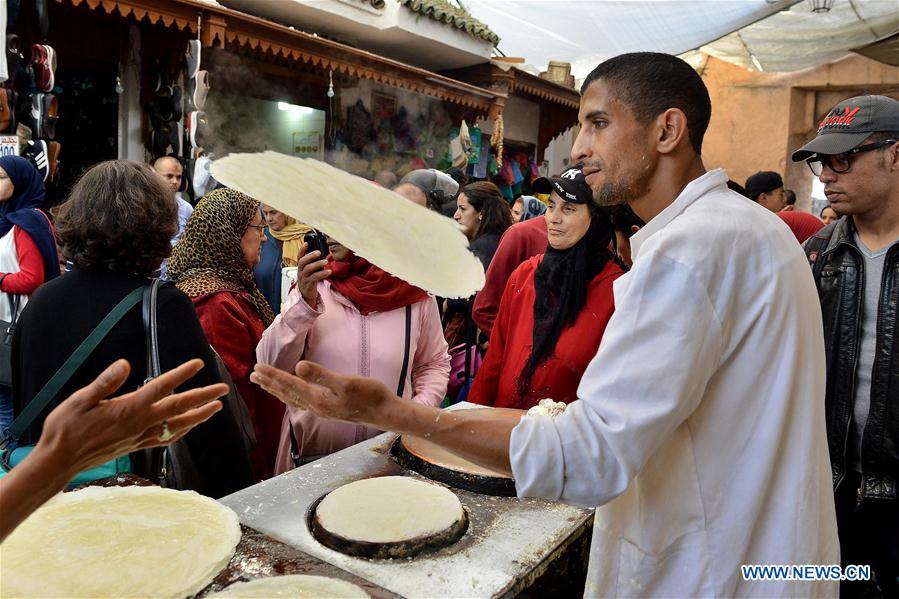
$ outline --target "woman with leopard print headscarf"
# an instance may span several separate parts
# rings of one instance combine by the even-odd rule
[[[210,343],[222,358],[250,412],[258,442],[250,456],[255,476],[261,481],[273,474],[284,408],[282,403],[248,381],[255,362],[255,349],[265,329],[273,320],[271,308],[255,283],[252,269],[259,261],[262,245],[265,241],[265,226],[258,201],[235,190],[222,188],[209,193],[199,202],[185,228],[184,236],[174,247],[168,266],[168,276],[192,299],[202,327]]]

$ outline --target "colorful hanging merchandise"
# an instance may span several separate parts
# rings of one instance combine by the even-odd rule
[[[468,153],[471,147],[471,140],[468,128],[466,122],[463,120],[460,127],[458,135],[450,141],[451,163],[453,167],[466,168],[468,163]]]
[[[417,134],[415,142],[418,155],[424,159],[429,163],[436,163],[437,159],[440,155],[439,150],[440,145],[436,137],[435,130],[435,126],[432,120],[422,113],[416,120],[416,126]]]
[[[496,153],[498,166],[502,166],[503,145],[504,131],[503,116],[500,114],[496,119],[494,123],[493,133],[490,140],[491,146],[496,149]]]
[[[514,180],[514,175],[512,167],[512,162],[508,157],[504,157],[500,154],[497,154],[498,172],[493,180],[498,187],[501,193],[510,203],[514,201],[514,194],[512,189],[512,185]]]
[[[512,163],[513,176],[514,176],[512,184],[514,198],[526,192],[525,185],[528,187],[531,179],[530,175],[529,158],[527,154],[519,151],[508,160]]]
[[[0,132],[18,135],[18,154],[31,161],[40,174],[45,183],[55,183],[61,146],[55,141],[59,112],[59,102],[54,92],[59,92],[55,76],[57,61],[55,48],[45,44],[33,44],[28,68],[22,65],[26,57],[21,54],[18,37],[12,33],[5,36],[7,48],[6,57],[0,57],[7,69],[8,80],[0,92]]]
[[[375,137],[375,132],[372,117],[360,98],[354,105],[347,109],[346,134],[346,143],[348,148],[355,153],[362,153]]]
[[[416,148],[416,133],[414,123],[410,122],[409,116],[404,106],[401,105],[395,116],[391,119],[391,123],[393,131],[394,144],[396,151],[403,152],[414,151]]]
[[[480,145],[486,141],[482,135],[480,130],[476,128],[472,130],[472,139],[474,145],[475,135],[477,133],[477,160],[474,164],[472,170],[472,176],[477,179],[484,179],[488,178],[488,169],[489,163],[492,157],[488,147]]]
[[[382,155],[393,153],[395,149],[393,129],[391,123],[391,119],[395,116],[390,109],[386,105],[382,104],[378,110],[373,115],[373,119],[376,124],[376,140],[378,153]]]
[[[479,127],[475,126],[469,129],[469,133],[471,141],[471,146],[468,152],[468,164],[473,165],[479,163],[481,154],[482,133]]]

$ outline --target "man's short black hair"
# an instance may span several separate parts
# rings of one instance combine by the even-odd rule
[[[608,208],[608,213],[612,223],[614,230],[624,233],[628,239],[634,234],[633,227],[642,228],[646,224],[633,210],[628,204],[618,204]]]
[[[640,52],[620,55],[600,63],[586,78],[581,88],[582,95],[591,84],[600,79],[610,83],[617,98],[629,106],[639,122],[647,123],[670,108],[678,108],[687,116],[689,140],[695,152],[701,154],[702,143],[711,115],[711,104],[707,88],[701,78],[689,64],[677,57],[662,53]]]

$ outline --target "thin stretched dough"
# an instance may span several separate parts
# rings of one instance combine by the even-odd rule
[[[457,496],[444,487],[412,478],[400,476],[386,476],[360,480],[343,486],[329,493],[316,508],[316,515],[322,527],[331,533],[347,540],[374,543],[394,543],[412,540],[439,534],[457,525],[465,516],[462,505]]]
[[[90,487],[76,492],[61,494],[36,511],[0,545],[0,594],[4,599],[16,597],[184,597],[198,593],[228,564],[240,539],[241,533],[237,516],[233,511],[213,500],[189,491],[176,491],[153,487],[132,487],[110,488]]]
[[[274,599],[278,598],[303,599],[369,599],[369,595],[362,589],[356,585],[342,580],[323,576],[301,575],[284,575],[235,583],[218,593],[209,595],[210,598],[255,599]]]
[[[484,286],[485,276],[481,263],[468,249],[467,239],[453,220],[429,210],[370,182],[313,159],[293,157],[271,151],[256,154],[234,153],[213,162],[211,173],[215,179],[326,233],[357,254],[397,277],[441,297],[458,298],[469,297]]]

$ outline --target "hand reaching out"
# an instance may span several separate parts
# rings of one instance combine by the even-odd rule
[[[255,383],[288,405],[305,409],[321,417],[347,421],[374,424],[371,419],[377,415],[381,404],[396,398],[383,383],[374,378],[347,376],[333,372],[311,362],[301,361],[296,367],[296,376],[271,366],[263,364],[257,364],[250,378]]]
[[[166,372],[134,392],[108,399],[128,378],[130,367],[126,360],[116,361],[87,386],[75,392],[54,409],[45,419],[41,436],[34,450],[19,464],[0,480],[0,542],[45,501],[64,488],[77,473],[133,451],[174,442],[221,409],[223,405],[216,399],[228,392],[228,386],[221,383],[173,394],[174,390],[202,369],[203,361],[194,359]]]
[[[105,399],[122,385],[130,373],[128,361],[119,360],[111,365],[90,384],[74,393],[49,414],[45,421],[38,446],[53,452],[61,462],[60,467],[66,465],[72,474],[94,467],[117,457],[137,450],[170,443],[182,438],[188,431],[220,410],[223,405],[216,399],[229,391],[227,385],[221,383],[174,394],[172,391],[202,369],[203,361],[195,359],[165,373],[134,392],[110,399]]]

